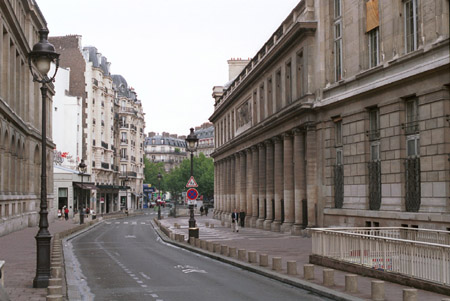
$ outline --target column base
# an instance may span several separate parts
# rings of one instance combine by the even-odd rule
[[[256,216],[252,216],[251,219],[251,226],[252,228],[256,228],[256,223],[258,218]]]
[[[280,232],[281,228],[281,222],[279,221],[273,221],[271,225],[271,231],[276,232]]]
[[[286,222],[281,225],[281,231],[284,233],[290,233],[292,229],[293,225],[293,223],[291,222]]]
[[[253,217],[249,216],[246,216],[245,219],[245,227],[251,227],[251,218]]]
[[[271,228],[272,220],[265,220],[263,224],[263,229],[265,230],[269,230],[270,232]]]
[[[291,234],[297,236],[301,236],[302,234],[302,230],[303,228],[301,224],[294,224],[291,231]]]
[[[264,221],[265,223],[264,219],[257,219],[256,222],[256,228],[261,229],[265,228],[264,227]]]

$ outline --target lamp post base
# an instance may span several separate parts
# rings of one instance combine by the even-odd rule
[[[36,275],[33,281],[33,288],[47,288],[49,283],[50,275],[50,244],[52,236],[49,234],[41,234],[37,233],[39,234],[35,237],[37,245],[37,260]]]
[[[195,238],[199,238],[199,228],[197,227],[190,228],[192,227],[190,227],[188,231],[189,237],[188,243],[191,237]]]

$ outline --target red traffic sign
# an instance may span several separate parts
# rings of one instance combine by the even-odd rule
[[[193,188],[198,187],[198,185],[195,180],[193,176],[191,176],[187,184],[186,185],[187,188],[193,187],[195,187]]]
[[[189,190],[188,188],[187,194],[187,198],[190,200],[196,200],[198,196],[198,191],[194,188],[190,188]]]

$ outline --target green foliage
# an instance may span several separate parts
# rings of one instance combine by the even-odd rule
[[[144,165],[145,163],[144,172],[145,179],[144,182],[146,184],[151,184],[153,188],[154,187],[158,188],[158,180],[157,176],[160,172],[162,176],[161,183],[161,190],[165,192],[165,183],[166,173],[164,167],[164,163],[160,162],[157,163],[153,163],[148,159],[144,156]]]

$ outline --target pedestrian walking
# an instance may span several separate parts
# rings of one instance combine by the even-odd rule
[[[64,217],[66,221],[68,220],[69,216],[69,209],[66,207],[64,207]]]
[[[86,209],[86,218],[88,218],[90,213],[90,209],[88,206]]]
[[[203,216],[204,208],[205,207],[201,206],[200,209],[201,216]]]
[[[242,210],[240,211],[239,216],[241,227],[244,227],[245,225],[245,215],[246,215],[244,210],[240,209]]]
[[[205,215],[208,216],[208,206],[205,206]]]
[[[238,226],[239,220],[239,214],[235,208],[234,211],[231,216],[232,222],[233,233],[234,232],[239,232],[239,224]]]

